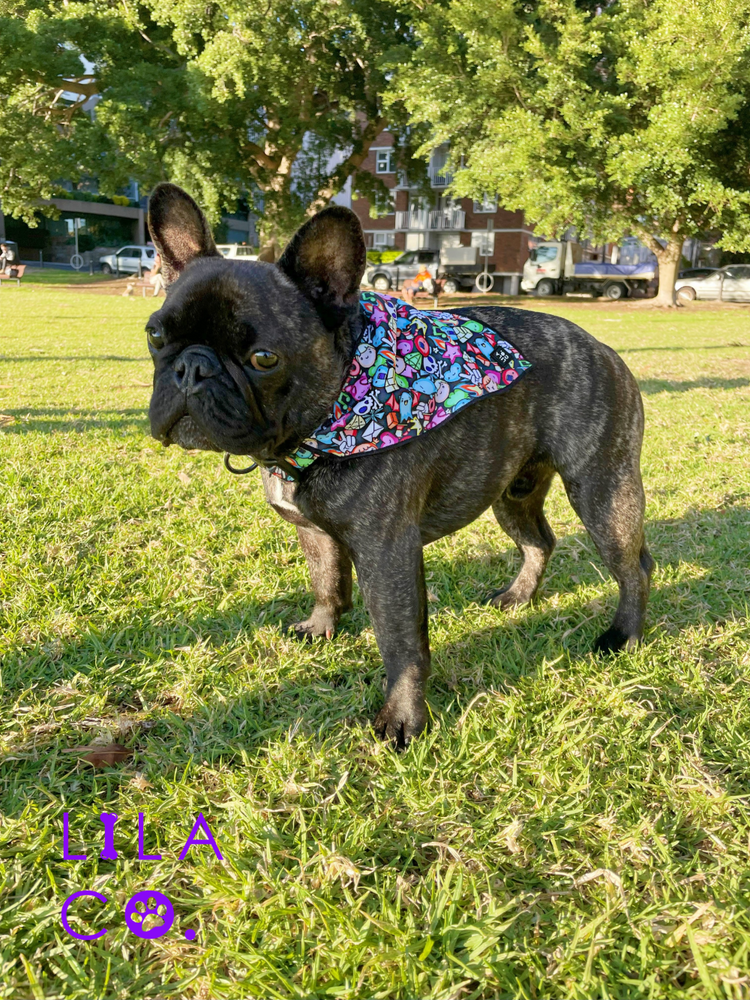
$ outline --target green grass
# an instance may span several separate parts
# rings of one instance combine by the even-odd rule
[[[146,416],[151,372],[142,330],[152,302],[54,289],[1,289],[0,380],[0,462],[0,658],[3,686],[0,843],[0,998],[497,998],[742,998],[750,995],[750,636],[746,617],[750,584],[750,313],[745,307],[652,312],[627,305],[551,305],[618,349],[641,381],[648,424],[644,456],[649,542],[657,563],[645,643],[637,652],[595,662],[588,649],[613,612],[616,591],[558,485],[551,494],[548,514],[560,541],[537,603],[507,615],[480,604],[484,593],[510,579],[518,559],[490,515],[426,550],[434,671],[429,692],[431,730],[400,756],[376,741],[368,724],[382,698],[382,665],[360,598],[333,642],[299,645],[281,631],[311,608],[304,563],[292,530],[265,506],[258,478],[228,476],[216,455],[166,451],[149,438]],[[170,896],[178,918],[169,934],[151,943],[129,934],[122,914],[127,898],[147,887]],[[62,931],[59,908],[67,895],[86,887],[103,892],[109,902],[75,910],[109,932],[93,943],[77,942]],[[65,749],[115,739],[133,749],[130,763],[96,771]],[[198,846],[181,863],[177,857],[199,810],[207,817],[225,860]],[[116,862],[100,860],[103,810],[118,813]],[[71,815],[71,849],[88,861],[62,861],[63,811]],[[137,861],[138,811],[146,814],[146,851],[162,861]]]

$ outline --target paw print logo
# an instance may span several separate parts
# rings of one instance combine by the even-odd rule
[[[134,895],[127,903],[124,914],[125,920],[130,930],[138,937],[149,940],[161,937],[171,929],[174,921],[174,910],[171,902],[168,897],[159,891],[151,890],[145,890]]]

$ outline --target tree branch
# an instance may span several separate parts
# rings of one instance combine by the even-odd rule
[[[73,93],[88,98],[99,95],[100,89],[96,80],[89,77],[74,78],[68,79],[62,78],[58,78],[54,84],[50,84],[49,81],[40,76],[36,76],[36,81],[39,85],[45,88],[49,88],[54,87],[58,92],[53,102],[56,101],[61,93],[66,92]],[[85,82],[88,80],[92,82]]]
[[[247,141],[242,145],[241,150],[244,156],[250,157],[256,161],[258,165],[275,172],[279,169],[279,161],[273,158],[256,143],[251,141]]]

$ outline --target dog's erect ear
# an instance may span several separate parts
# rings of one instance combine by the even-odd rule
[[[163,273],[167,284],[177,279],[187,264],[198,257],[219,257],[208,222],[195,201],[180,187],[171,183],[161,183],[154,188],[149,200],[148,221],[151,237],[161,256]]]
[[[366,252],[362,228],[355,213],[342,206],[332,206],[320,212],[300,228],[285,249],[277,265],[300,289],[313,302],[325,325],[331,329],[341,326],[358,304],[360,282],[366,265]]]

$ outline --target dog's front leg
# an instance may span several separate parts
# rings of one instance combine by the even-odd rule
[[[300,545],[306,557],[315,599],[315,606],[309,619],[291,626],[299,638],[311,639],[316,635],[331,639],[342,613],[350,609],[352,602],[352,562],[346,550],[327,534],[313,526],[307,527],[298,525],[297,529]]]
[[[296,486],[262,469],[261,474],[267,502],[286,520],[296,526],[301,547],[306,557],[315,599],[315,606],[309,619],[293,624],[290,629],[298,638],[310,640],[317,635],[331,638],[342,613],[350,609],[352,601],[352,562],[347,550],[305,517],[296,505]]]
[[[359,546],[354,546],[354,559],[360,589],[371,617],[379,649],[385,665],[387,682],[385,703],[373,724],[379,736],[392,740],[399,747],[403,747],[424,729],[426,722],[425,688],[430,668],[426,594],[421,536],[418,528],[414,526],[396,531],[386,539],[369,537]]]

